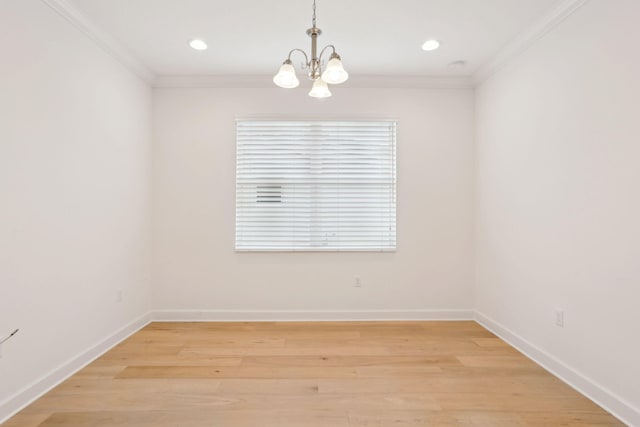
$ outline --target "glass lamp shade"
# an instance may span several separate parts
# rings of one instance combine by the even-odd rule
[[[309,91],[309,96],[317,98],[323,98],[330,97],[331,93],[326,82],[320,78],[317,78],[314,82],[313,86],[310,92]]]
[[[291,63],[287,63],[285,62],[280,68],[279,72],[274,76],[273,81],[277,86],[284,88],[294,88],[299,85],[299,81],[296,76],[294,68]]]
[[[329,61],[325,70],[322,75],[322,79],[326,82],[330,84],[339,84],[345,82],[348,78],[348,73],[344,69],[340,59],[335,57]]]

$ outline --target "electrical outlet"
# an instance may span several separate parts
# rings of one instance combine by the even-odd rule
[[[354,287],[360,288],[361,286],[362,288],[362,284],[360,276],[354,276]]]
[[[123,300],[123,289],[122,291],[121,289],[117,291],[116,296],[116,302],[121,303]]]
[[[555,312],[555,322],[556,326],[560,327],[564,327],[564,311],[561,309],[556,309]]]

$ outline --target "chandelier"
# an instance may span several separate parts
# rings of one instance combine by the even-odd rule
[[[313,86],[308,96],[319,98],[323,98],[331,96],[329,89],[328,84],[339,84],[345,82],[348,78],[348,73],[345,71],[341,62],[341,57],[337,54],[334,45],[328,45],[321,50],[319,56],[317,53],[317,38],[323,33],[320,29],[316,27],[316,1],[314,0],[313,4],[312,27],[306,31],[307,35],[311,38],[311,59],[302,49],[292,49],[273,80],[276,85],[283,88],[294,88],[298,86],[300,82],[296,76],[294,68],[292,64],[291,57],[294,52],[299,52],[303,54],[305,59],[302,69],[308,69],[308,78],[313,81]],[[330,48],[332,53],[324,71],[322,58],[325,51]]]

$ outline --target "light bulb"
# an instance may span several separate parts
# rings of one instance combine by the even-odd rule
[[[273,81],[277,86],[284,88],[294,88],[299,85],[299,81],[295,74],[295,70],[290,61],[286,60],[280,68],[278,73],[274,76]]]
[[[330,60],[327,65],[326,69],[322,75],[322,80],[330,84],[339,84],[344,82],[348,79],[349,75],[344,69],[340,59],[336,54]]]
[[[323,98],[330,97],[331,93],[326,82],[320,78],[317,78],[314,82],[313,86],[310,92],[309,91],[309,96],[317,98]]]

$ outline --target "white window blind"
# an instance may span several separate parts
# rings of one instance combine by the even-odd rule
[[[396,122],[386,121],[256,121],[243,120],[237,122],[236,209],[236,250],[277,251],[317,250],[338,251],[387,251],[396,249]]]

